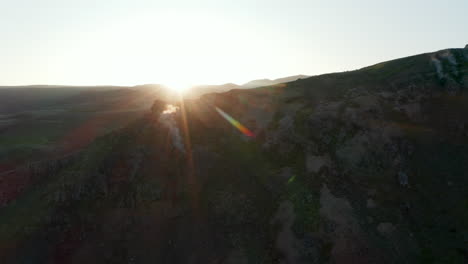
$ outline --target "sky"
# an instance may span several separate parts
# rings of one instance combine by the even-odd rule
[[[159,83],[169,85],[218,84],[231,82],[241,84],[253,79],[266,78],[276,78],[299,74],[314,75],[355,69],[392,59],[448,48],[461,48],[468,44],[468,0],[398,0],[388,1],[376,0],[346,1],[328,0],[324,1],[312,0],[199,0],[193,1],[163,0],[0,0],[0,85],[60,84],[73,85],[133,85],[149,83]]]

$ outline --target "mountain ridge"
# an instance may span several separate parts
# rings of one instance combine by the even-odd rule
[[[279,78],[271,80],[272,79],[259,79],[250,81],[242,85],[241,86],[245,88],[254,88],[264,86],[272,85],[276,84],[290,82],[298,80],[296,79],[301,79],[311,77],[307,75],[298,74],[300,75],[297,75]]]

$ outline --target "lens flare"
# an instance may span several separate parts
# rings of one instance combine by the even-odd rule
[[[238,121],[233,118],[229,115],[217,107],[215,107],[217,112],[231,124],[235,127],[245,135],[249,137],[254,137],[254,134],[249,129],[244,126]]]

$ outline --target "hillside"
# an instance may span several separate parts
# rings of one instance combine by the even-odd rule
[[[255,88],[260,87],[273,85],[277,84],[290,82],[295,81],[299,79],[303,79],[308,77],[310,76],[304,75],[294,75],[296,76],[291,76],[272,80],[268,79],[263,79],[253,80],[246,83],[242,85],[242,87],[247,88]]]
[[[321,75],[249,90],[235,89],[228,92],[202,95],[199,99],[169,102],[175,107],[168,107],[166,101],[156,100],[146,114],[125,127],[98,138],[83,151],[64,158],[27,166],[29,185],[16,186],[2,182],[4,206],[0,211],[0,262],[5,263],[406,263],[466,263],[468,259],[467,241],[468,233],[468,119],[468,49],[449,49],[385,62],[354,71]],[[14,189],[17,199],[9,200],[4,196]]]

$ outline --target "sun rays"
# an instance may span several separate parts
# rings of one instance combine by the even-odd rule
[[[189,91],[192,86],[191,84],[181,81],[173,81],[171,82],[166,82],[164,85],[168,90],[175,93],[180,96],[182,96]]]

